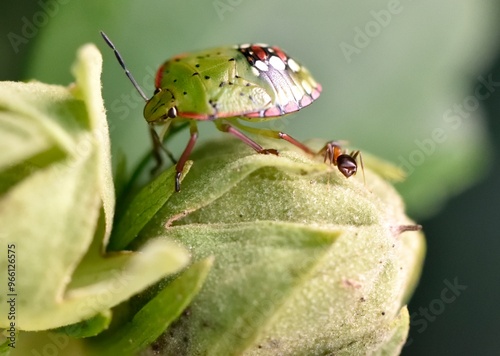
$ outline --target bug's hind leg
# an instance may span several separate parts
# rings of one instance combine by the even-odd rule
[[[308,154],[313,155],[317,154],[308,147],[284,132],[267,129],[250,127],[244,125],[238,122],[233,122],[232,124],[240,129],[254,134],[272,138],[277,139],[282,139],[290,143],[299,148]]]
[[[257,143],[244,134],[233,126],[227,123],[219,121],[215,121],[216,126],[220,131],[229,133],[231,134],[252,148],[258,153],[263,154],[271,154],[278,155],[278,150],[274,149],[265,149]]]

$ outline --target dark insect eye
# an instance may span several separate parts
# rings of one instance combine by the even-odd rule
[[[156,88],[154,92],[154,96],[155,95],[161,91],[161,88]]]
[[[357,164],[354,158],[347,154],[341,154],[337,159],[337,165],[340,172],[347,178],[348,178],[353,175],[357,172]]]
[[[168,110],[167,115],[170,118],[176,118],[177,116],[177,110],[175,106],[173,107],[172,107]]]

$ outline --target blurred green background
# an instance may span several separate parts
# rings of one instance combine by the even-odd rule
[[[142,115],[143,102],[129,83],[110,50],[102,41],[98,31],[105,31],[121,52],[129,68],[148,95],[152,95],[154,72],[165,59],[181,52],[246,42],[262,42],[278,45],[306,66],[323,86],[322,97],[310,107],[292,116],[269,122],[266,126],[284,131],[301,140],[310,138],[345,139],[352,145],[396,163],[408,173],[407,181],[397,186],[407,202],[409,214],[424,226],[429,246],[423,277],[409,308],[413,315],[410,339],[402,354],[495,354],[500,348],[497,327],[500,311],[496,304],[500,297],[498,252],[500,248],[500,237],[495,224],[500,214],[500,191],[497,177],[500,172],[498,157],[500,138],[500,55],[498,37],[500,33],[500,5],[494,0],[444,0],[440,1],[380,0],[366,2],[283,0],[137,1],[107,2],[92,0],[3,1],[0,7],[0,80],[35,80],[65,85],[72,81],[70,70],[77,47],[91,41],[101,49],[104,59],[103,88],[112,138],[114,158],[123,151],[132,166],[149,148],[150,142]],[[182,132],[168,146],[178,155],[187,141],[188,132]],[[200,140],[221,136],[211,125],[201,123]],[[455,283],[463,287],[449,287]]]

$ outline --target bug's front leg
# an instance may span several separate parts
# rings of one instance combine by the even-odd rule
[[[149,129],[152,140],[153,148],[152,154],[156,162],[156,164],[151,171],[152,174],[154,174],[161,168],[163,161],[160,150],[163,150],[167,155],[173,164],[177,164],[177,161],[173,155],[163,144],[163,140],[165,136],[169,131],[170,127],[170,122],[166,123],[159,136],[153,125],[155,124],[149,124]]]
[[[157,133],[154,128],[152,124],[150,124],[149,127],[149,131],[151,136],[153,147],[152,153],[155,160],[156,164],[151,170],[151,174],[156,174],[161,167],[163,162],[160,151],[161,143]]]

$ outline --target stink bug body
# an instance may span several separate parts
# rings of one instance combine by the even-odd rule
[[[235,47],[224,47],[178,56],[166,61],[158,70],[155,83],[156,93],[146,104],[144,114],[147,122],[155,122],[169,118],[169,110],[175,108],[175,117],[197,120],[210,120],[238,118],[253,121],[271,119],[296,111],[306,106],[319,97],[321,86],[316,83],[307,70],[299,65],[278,48],[261,45],[244,45]]]
[[[144,116],[150,127],[157,166],[161,164],[161,151],[163,137],[172,124],[189,121],[191,137],[176,166],[176,191],[180,191],[180,177],[198,136],[197,121],[213,121],[218,129],[231,134],[241,140],[259,153],[277,155],[278,151],[274,149],[266,149],[245,135],[242,131],[283,139],[297,146],[309,154],[315,154],[309,148],[286,134],[281,132],[244,126],[238,120],[259,121],[274,119],[299,110],[309,105],[319,97],[321,90],[320,84],[315,81],[306,68],[300,65],[279,48],[260,44],[252,44],[229,47],[222,47],[175,56],[161,65],[156,75],[154,96],[148,99],[126,67],[123,60],[113,44],[105,34],[100,32],[104,39],[113,50],[120,64],[133,84],[146,102]],[[153,127],[159,124],[165,125],[162,132],[159,136]],[[171,159],[175,162],[172,155],[167,151]]]

